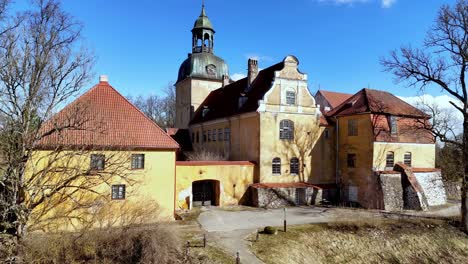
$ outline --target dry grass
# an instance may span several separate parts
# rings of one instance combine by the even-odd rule
[[[234,256],[230,255],[209,239],[207,240],[207,244],[205,248],[203,246],[203,231],[197,221],[196,221],[201,212],[200,208],[193,208],[191,211],[181,214],[182,220],[176,222],[178,223],[177,228],[183,241],[184,253],[186,248],[186,242],[189,241],[191,246],[189,249],[188,263],[195,264],[214,264],[235,263]]]
[[[468,237],[463,233],[445,222],[432,220],[384,220],[380,221],[349,223],[318,224],[298,226],[289,228],[287,233],[280,232],[276,235],[261,235],[259,242],[254,243],[252,248],[255,254],[266,263],[411,263],[468,263]]]
[[[90,231],[83,233],[37,234],[30,235],[25,241],[23,258],[25,263],[71,263],[178,263],[182,263],[182,254],[180,242],[173,229],[165,225],[150,225],[152,226],[124,229],[109,229],[102,231]]]

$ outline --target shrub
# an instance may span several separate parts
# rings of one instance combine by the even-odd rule
[[[266,226],[264,229],[264,233],[267,234],[271,235],[275,235],[279,232],[278,231],[276,227]]]
[[[165,225],[152,225],[144,227],[134,227],[126,229],[119,228],[109,229],[101,231],[89,231],[82,233],[37,234],[30,235],[24,242],[24,254],[23,258],[26,263],[36,263],[40,264],[57,263],[166,263],[180,263],[181,255],[180,243],[178,238],[170,227]]]

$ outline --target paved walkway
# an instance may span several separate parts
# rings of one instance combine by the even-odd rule
[[[236,209],[232,211],[214,207],[208,208],[202,208],[202,212],[198,218],[198,221],[204,230],[208,232],[207,238],[212,241],[216,241],[230,253],[234,255],[239,252],[242,263],[262,263],[250,250],[250,243],[246,239],[249,235],[266,226],[282,226],[284,217],[284,209],[268,209],[270,210],[249,208],[248,210]],[[388,217],[391,213],[382,214],[379,210],[359,210],[343,208],[303,207],[291,207],[286,209],[286,217],[288,225],[296,225],[314,223],[334,222],[341,221],[353,221],[367,219],[372,219]],[[459,204],[452,204],[434,211],[428,212],[423,212],[407,211],[400,213],[395,213],[395,217],[401,215],[425,217],[442,216],[451,216],[459,214]]]

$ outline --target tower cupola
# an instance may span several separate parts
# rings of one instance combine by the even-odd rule
[[[215,31],[211,22],[206,14],[205,7],[203,3],[200,16],[197,19],[194,24],[192,31],[192,36],[193,40],[192,51],[194,53],[200,53],[204,52],[213,53],[214,41],[214,37]]]

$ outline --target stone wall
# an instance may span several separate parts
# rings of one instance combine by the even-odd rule
[[[306,205],[314,205],[319,203],[322,199],[322,190],[314,188],[252,188],[252,194],[253,206],[267,208],[278,208],[287,206]],[[296,194],[297,194],[296,189],[300,190],[299,192],[303,194],[303,197],[297,199]]]
[[[445,190],[440,171],[435,171],[431,172],[414,172],[414,174],[421,187],[428,205],[429,206],[436,206],[445,204],[447,202],[447,198]]]
[[[384,209],[388,211],[397,211],[402,210],[404,205],[403,202],[403,192],[401,180],[401,174],[389,173],[385,174],[384,172],[379,175],[383,196]]]

